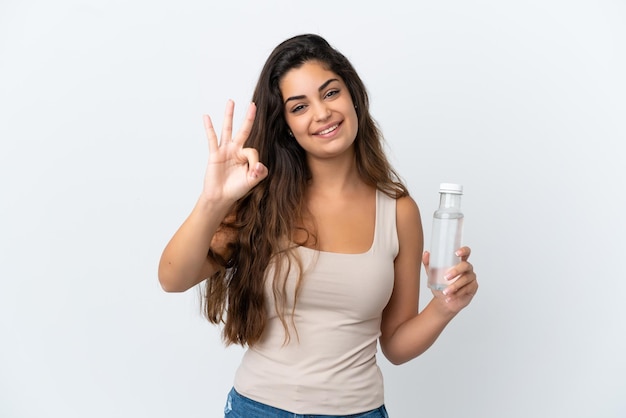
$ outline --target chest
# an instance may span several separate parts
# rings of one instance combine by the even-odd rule
[[[299,252],[302,259],[303,271],[297,292],[297,304],[293,310],[298,280],[297,271],[292,270],[283,283],[278,282],[280,288],[284,284],[286,300],[286,312],[294,312],[295,318],[310,320],[314,318],[321,320],[332,320],[336,323],[352,323],[376,318],[380,316],[392,293],[394,281],[394,271],[393,256],[391,252],[371,250],[361,254],[341,254],[315,251],[300,247]],[[276,315],[273,284],[268,279],[266,294],[269,307],[268,313],[272,316]]]
[[[306,242],[305,246],[328,252],[348,254],[357,254],[367,252],[371,247],[374,239],[376,222],[376,195],[371,193],[339,201],[328,199],[321,199],[308,202],[309,215],[304,219],[304,228],[300,231],[299,242]]]

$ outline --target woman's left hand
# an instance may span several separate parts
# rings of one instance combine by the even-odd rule
[[[471,249],[465,245],[455,253],[462,259],[459,263],[448,271],[447,275],[451,284],[446,287],[443,291],[433,291],[434,297],[441,302],[444,309],[452,314],[456,314],[468,305],[478,290],[478,283],[476,278],[476,274],[473,269],[473,265],[467,261],[471,253]],[[424,251],[423,258],[423,264],[427,272],[429,271],[429,260],[430,254]]]

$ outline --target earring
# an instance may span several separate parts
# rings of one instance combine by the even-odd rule
[[[291,138],[294,138],[294,136],[291,130],[289,130],[288,133]]]

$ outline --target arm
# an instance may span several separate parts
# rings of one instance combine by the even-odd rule
[[[158,275],[159,281],[164,290],[170,292],[182,292],[194,286],[213,274],[220,267],[207,257],[210,248],[223,255],[228,243],[234,239],[232,234],[216,232],[236,201],[243,196],[267,176],[267,169],[259,160],[257,150],[242,147],[250,133],[255,113],[255,105],[251,104],[246,115],[243,125],[236,135],[232,138],[232,122],[235,104],[230,100],[227,105],[221,137],[219,143],[210,118],[206,115],[204,119],[209,146],[209,157],[202,194],[190,214],[173,236],[163,251],[159,264]]]
[[[462,260],[451,272],[451,278],[458,278],[443,292],[434,292],[434,297],[420,313],[418,304],[419,300],[420,275],[423,247],[423,234],[419,209],[411,197],[404,197],[397,201],[397,226],[400,249],[395,261],[394,291],[383,313],[380,342],[383,353],[393,364],[401,364],[418,356],[427,350],[436,340],[446,326],[460,310],[469,304],[478,287],[473,267],[467,261],[470,251],[467,247],[460,249]],[[428,271],[428,253],[424,253],[424,265]]]
[[[173,236],[163,251],[159,265],[158,273],[159,281],[163,289],[168,292],[183,292],[196,285],[217,271],[219,266],[207,256],[212,243],[214,250],[221,254],[227,243],[215,243],[215,235],[218,228],[227,213],[229,205],[219,202],[211,202],[201,197],[196,204],[190,214]]]

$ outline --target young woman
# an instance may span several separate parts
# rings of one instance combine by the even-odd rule
[[[418,306],[421,264],[428,271],[428,252],[423,253],[423,237],[419,209],[384,155],[382,137],[369,112],[367,89],[348,60],[318,35],[299,35],[278,45],[265,63],[241,129],[233,136],[234,102],[228,102],[219,142],[210,117],[204,119],[209,145],[209,160],[202,192],[194,208],[163,251],[159,267],[159,282],[167,292],[182,292],[206,280],[204,307],[208,320],[223,327],[224,341],[247,347],[226,404],[225,415],[230,418],[317,416],[386,417],[382,376],[376,361],[377,342],[385,356],[394,364],[406,363],[429,348],[454,316],[470,302],[478,288],[468,246],[457,250],[461,262],[447,273],[451,284],[442,292],[434,292],[431,302],[420,312]]]

